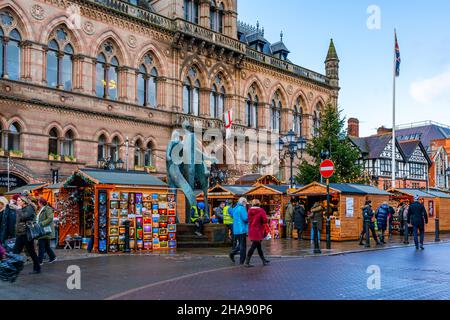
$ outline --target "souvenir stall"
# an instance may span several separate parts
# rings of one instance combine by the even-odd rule
[[[208,200],[210,208],[215,208],[219,206],[221,202],[225,202],[225,201],[229,200],[233,202],[233,204],[237,203],[240,197],[241,197],[253,188],[252,186],[236,185],[218,185],[208,190]],[[197,201],[204,201],[203,192],[199,191],[197,195]]]
[[[287,193],[290,187],[286,185],[269,185],[257,184],[250,190],[244,194],[250,204],[253,199],[257,199],[261,201],[261,206],[266,212],[268,216],[272,239],[281,239],[283,236],[282,232],[283,228],[284,210],[290,199]]]
[[[390,194],[371,186],[351,184],[330,184],[331,237],[331,241],[347,241],[358,240],[364,224],[361,209],[367,200],[372,200],[373,207],[376,208],[385,201],[389,201]],[[327,192],[327,186],[315,182],[291,193],[290,196],[299,198],[304,202],[307,213],[310,213],[315,203],[319,203],[324,209],[324,215],[321,236],[321,240],[326,240],[326,224]],[[312,224],[309,218],[308,227],[303,234],[305,238],[310,238]]]
[[[75,187],[78,198],[79,208],[78,213],[79,229],[93,229],[95,238],[94,251],[101,253],[108,253],[123,252],[125,248],[125,241],[127,237],[126,224],[129,220],[130,251],[146,251],[164,249],[173,249],[177,248],[176,231],[176,226],[178,222],[177,212],[184,212],[184,195],[178,190],[169,189],[167,185],[160,180],[146,173],[136,173],[117,171],[93,170],[82,169],[75,172],[66,182],[65,187]]]
[[[442,193],[441,197],[437,196],[437,192],[438,191],[434,191],[435,195],[433,195],[431,189],[430,191],[426,191],[419,189],[390,189],[389,192],[391,195],[391,201],[393,205],[398,206],[402,202],[408,200],[410,204],[414,202],[414,198],[417,194],[420,198],[420,200],[424,205],[428,214],[429,223],[426,227],[426,233],[435,233],[435,220],[436,216],[440,213],[443,218],[443,223],[444,229],[448,222],[446,220],[449,213],[447,211],[450,207],[446,207],[447,199],[442,197],[443,193]],[[439,229],[444,230],[441,225]],[[443,205],[442,207],[441,202]]]

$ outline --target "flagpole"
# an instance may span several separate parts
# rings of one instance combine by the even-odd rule
[[[396,188],[396,80],[397,72],[396,74],[397,59],[397,55],[396,48],[397,44],[396,35],[396,30],[394,29],[395,36],[394,53],[393,76],[393,118],[392,141],[392,188]]]

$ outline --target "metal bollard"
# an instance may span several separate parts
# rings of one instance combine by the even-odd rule
[[[366,239],[366,241],[365,248],[369,248],[371,247],[370,242],[370,220],[367,220],[366,218],[365,223]]]
[[[327,217],[326,226],[326,240],[327,250],[331,250],[331,217],[329,216]]]
[[[435,221],[435,242],[440,242],[440,232],[439,227],[440,229],[439,222],[439,218],[436,218]]]
[[[129,253],[131,252],[130,247],[130,221],[128,220],[124,222],[125,230],[125,242],[124,253]]]
[[[319,245],[318,228],[318,223],[317,221],[313,221],[314,239],[314,253],[317,254],[321,254],[320,243]]]

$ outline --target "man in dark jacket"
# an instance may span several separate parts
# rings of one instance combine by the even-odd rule
[[[6,247],[6,240],[10,239],[15,238],[16,218],[16,212],[12,209],[5,198],[1,197],[6,201],[6,203],[0,199],[0,244]]]
[[[305,228],[306,223],[305,218],[306,220],[306,211],[303,203],[301,202],[299,203],[297,202],[294,208],[294,216],[293,216],[295,228],[297,229],[298,235],[298,240],[301,241],[302,239],[302,234]]]
[[[418,231],[420,231],[420,249],[424,250],[424,242],[425,224],[428,224],[428,215],[424,206],[424,205],[419,202],[420,198],[417,194],[414,199],[414,203],[409,206],[408,215],[408,223],[412,225],[413,227],[414,238],[416,250],[419,250]]]
[[[380,242],[385,245],[384,236],[384,235],[388,226],[389,208],[388,202],[384,202],[377,210],[375,216],[377,220],[378,227],[380,238]]]
[[[367,200],[364,207],[362,207],[362,214],[364,223],[363,226],[363,231],[361,232],[360,239],[360,245],[363,245],[363,240],[365,236],[370,238],[370,233],[366,235],[366,228],[365,224],[369,224],[369,232],[371,232],[374,239],[377,245],[381,245],[381,244],[378,240],[378,238],[375,230],[375,226],[373,221],[374,217],[374,213],[372,209],[372,202],[371,200]]]

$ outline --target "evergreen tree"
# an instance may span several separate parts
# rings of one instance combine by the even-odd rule
[[[330,104],[325,107],[321,114],[321,124],[318,136],[312,139],[306,148],[306,153],[313,158],[311,164],[304,159],[299,166],[299,171],[296,179],[299,184],[305,185],[316,181],[320,181],[320,175],[319,168],[322,161],[321,156],[322,151],[330,151],[330,159],[335,163],[335,173],[329,182],[336,183],[362,183],[366,182],[363,176],[363,168],[356,163],[359,158],[359,152],[350,141],[347,136],[347,132],[344,128],[345,118],[341,118],[341,111]]]

